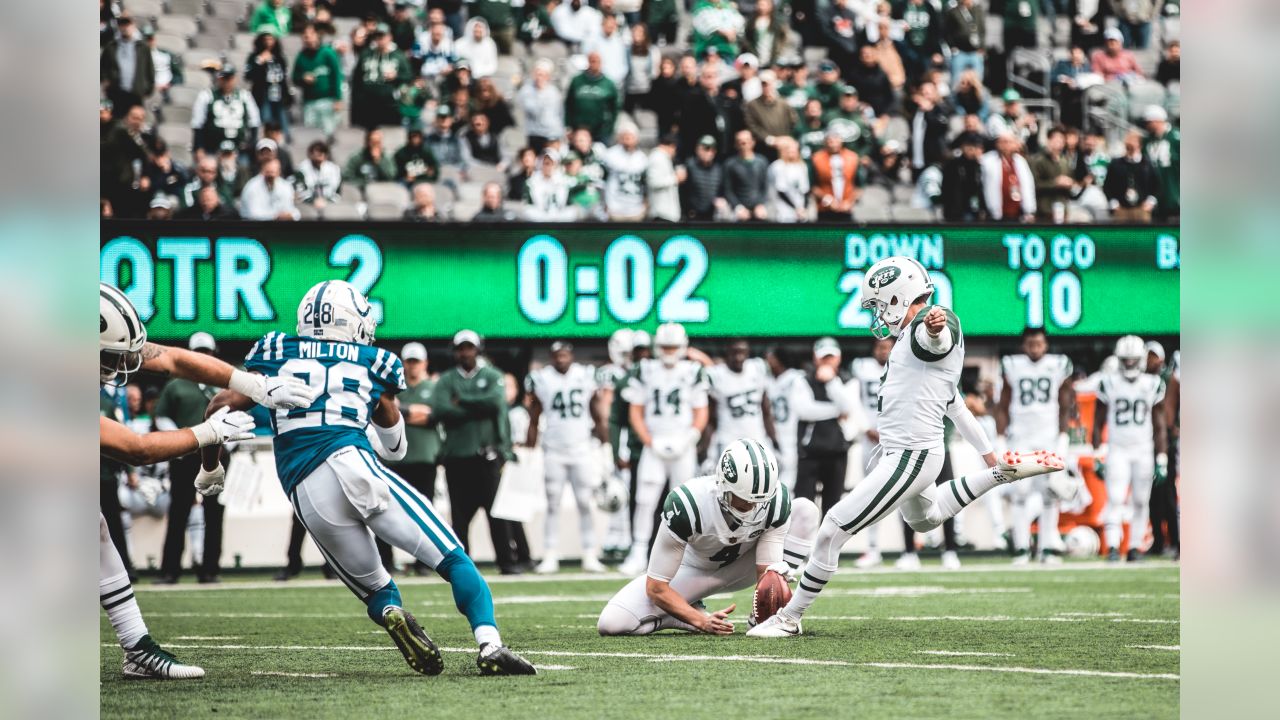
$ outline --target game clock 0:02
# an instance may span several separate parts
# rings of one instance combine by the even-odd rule
[[[695,295],[710,269],[709,257],[704,244],[693,236],[675,235],[661,243],[655,253],[648,243],[635,235],[624,235],[613,240],[606,248],[599,264],[579,264],[573,268],[573,320],[580,324],[600,323],[604,311],[621,323],[641,322],[656,310],[657,322],[706,323],[710,317],[709,301]],[[569,256],[562,242],[546,233],[528,238],[517,254],[517,297],[521,315],[534,324],[551,324],[563,319],[568,311],[571,293]],[[655,279],[655,267],[674,269],[674,275],[664,288],[658,288]]]

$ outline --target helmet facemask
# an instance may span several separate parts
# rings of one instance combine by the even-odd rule
[[[100,349],[100,384],[120,387],[126,385],[129,375],[140,370],[142,363],[142,356],[140,351],[122,351],[110,349]]]
[[[767,503],[754,503],[744,498],[739,498],[740,501],[745,501],[751,505],[747,510],[740,510],[733,505],[733,500],[737,495],[730,491],[724,491],[719,498],[719,505],[724,513],[735,520],[740,524],[750,524],[758,520],[758,516],[767,509]]]

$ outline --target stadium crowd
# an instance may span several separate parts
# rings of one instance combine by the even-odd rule
[[[204,219],[610,220],[831,221],[1176,222],[1179,215],[1179,0],[594,0],[261,0],[101,0],[101,210],[104,217]]]

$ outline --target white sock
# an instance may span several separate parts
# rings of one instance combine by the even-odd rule
[[[478,644],[482,646],[492,643],[498,645],[502,645],[502,641],[497,628],[491,625],[480,625],[474,629],[474,636]]]
[[[143,636],[148,635],[148,630],[139,610],[127,573],[122,573],[100,581],[100,601],[116,633],[122,647],[126,650],[133,648]]]
[[[953,479],[940,486],[935,494],[935,500],[941,515],[939,523],[948,518],[953,517],[962,509],[982,495],[998,485],[993,468],[989,468],[981,472],[973,475]]]

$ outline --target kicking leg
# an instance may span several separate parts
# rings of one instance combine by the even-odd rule
[[[818,508],[811,500],[796,497],[792,502],[789,529],[783,547],[783,559],[794,570],[798,570],[812,552],[820,520]]]

